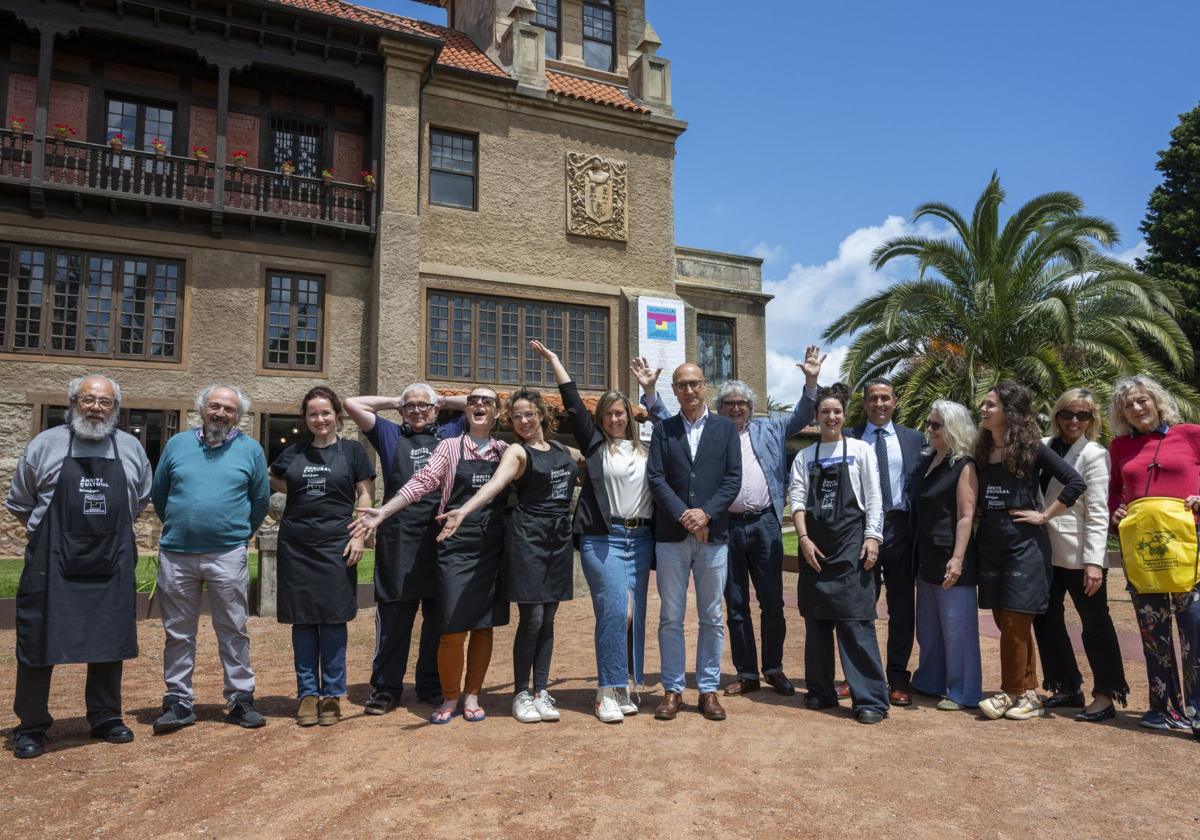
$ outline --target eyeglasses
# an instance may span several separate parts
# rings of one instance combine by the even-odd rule
[[[533,421],[539,419],[538,412],[533,411],[514,413],[511,416],[512,421],[521,422]]]
[[[99,398],[89,395],[78,398],[78,403],[84,407],[94,407],[98,406],[106,410],[110,409],[115,405],[115,401],[111,398],[103,397]]]
[[[704,380],[687,380],[673,383],[673,389],[680,391],[698,391],[706,384]]]
[[[722,403],[723,407],[730,409],[744,409],[749,407],[750,403],[746,400],[723,400]]]
[[[402,405],[401,410],[406,413],[418,412],[423,413],[428,411],[434,408],[433,403],[423,402],[414,403],[410,402]]]
[[[490,407],[496,405],[496,398],[491,396],[481,395],[469,395],[467,398],[467,405],[481,405]]]
[[[1093,413],[1089,410],[1074,412],[1065,409],[1058,412],[1057,417],[1060,422],[1068,422],[1073,419],[1082,422],[1090,422],[1094,417]]]
[[[925,423],[925,428],[931,431],[935,432],[939,431],[944,427],[944,423],[932,420],[927,420]]]

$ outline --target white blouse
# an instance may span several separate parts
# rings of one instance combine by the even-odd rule
[[[606,442],[604,446],[603,458],[604,484],[608,497],[612,518],[650,518],[653,511],[652,497],[646,475],[647,457],[634,451],[634,443],[629,440],[616,441],[616,451]]]
[[[860,439],[846,438],[846,460],[854,496],[865,513],[865,537],[883,540],[883,522],[882,497],[877,466],[873,447]],[[822,465],[842,462],[842,440],[835,443],[818,443],[808,447],[796,456],[792,464],[789,492],[790,503],[793,514],[806,508],[808,488],[809,467],[819,454]]]

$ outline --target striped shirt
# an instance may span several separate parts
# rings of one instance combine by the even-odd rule
[[[444,513],[453,489],[454,477],[461,458],[499,462],[509,444],[491,437],[491,445],[481,455],[473,438],[466,434],[440,441],[424,467],[414,475],[397,493],[410,505],[441,486],[442,494],[438,514]]]

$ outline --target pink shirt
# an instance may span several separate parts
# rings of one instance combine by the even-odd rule
[[[748,421],[739,434],[741,448],[742,474],[741,490],[728,510],[732,513],[758,512],[771,507],[769,489],[765,475],[752,448],[749,423]]]
[[[465,434],[440,441],[424,467],[411,478],[397,493],[409,505],[441,486],[442,492],[438,514],[444,513],[452,492],[455,473],[461,458],[499,462],[508,446],[506,442],[492,438],[491,445],[481,455],[472,437]]]

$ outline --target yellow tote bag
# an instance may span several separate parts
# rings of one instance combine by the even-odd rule
[[[1118,526],[1125,575],[1138,594],[1179,593],[1191,591],[1196,585],[1200,571],[1200,553],[1195,516],[1182,499],[1166,497],[1143,497],[1128,504],[1127,513]]]

